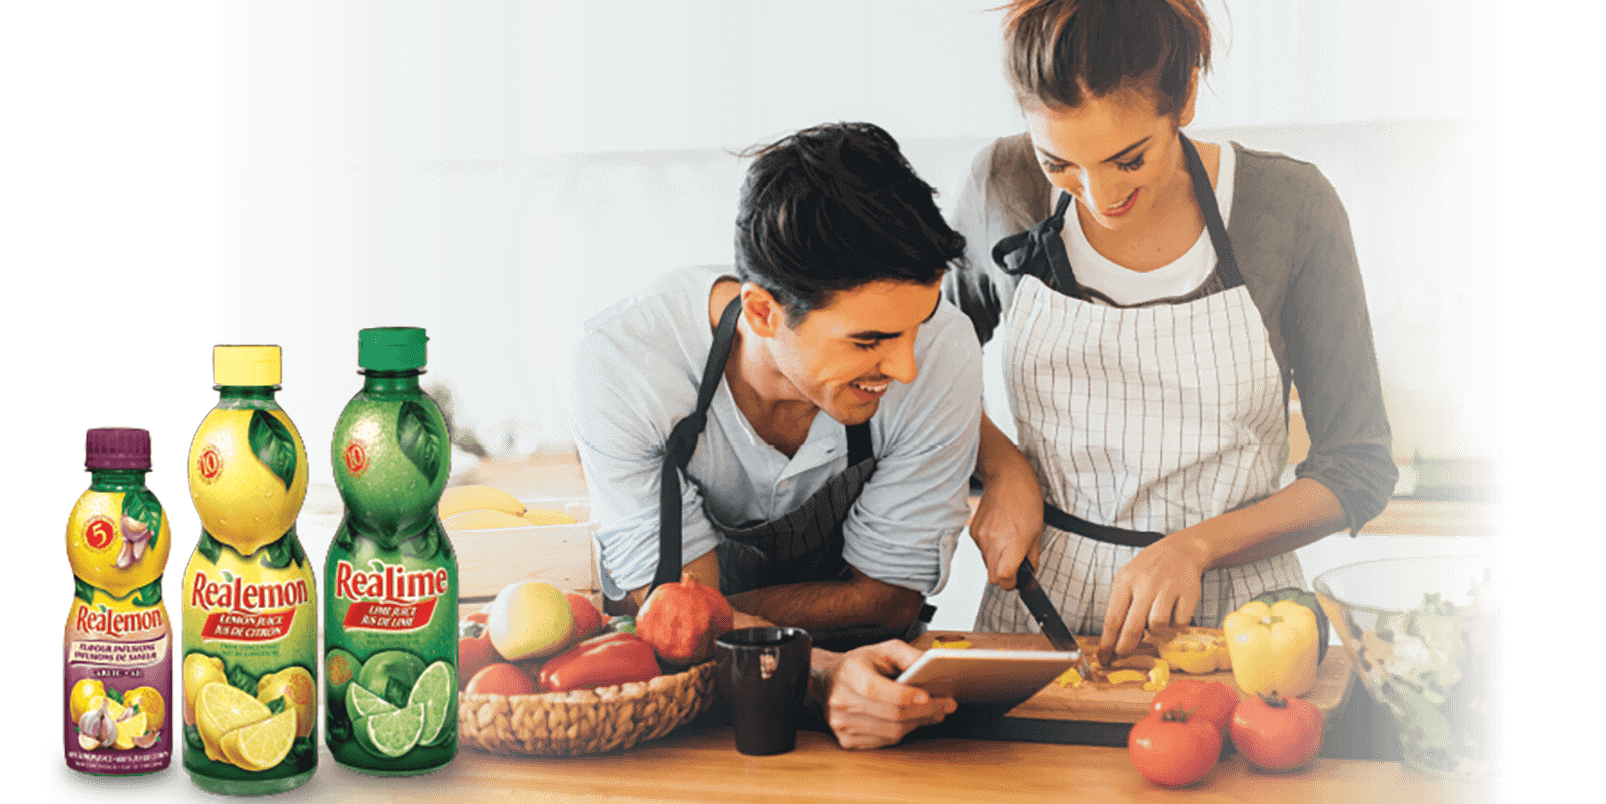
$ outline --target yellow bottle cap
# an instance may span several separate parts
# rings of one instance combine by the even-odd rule
[[[214,383],[221,386],[275,386],[281,383],[281,348],[277,345],[215,345],[214,350]]]

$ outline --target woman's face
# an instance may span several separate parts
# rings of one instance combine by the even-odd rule
[[[1179,118],[1157,114],[1154,100],[1134,90],[1087,100],[1073,109],[1051,109],[1034,102],[1022,109],[1039,164],[1052,185],[1073,194],[1093,224],[1112,230],[1142,228],[1153,222],[1157,208],[1163,212],[1180,193],[1192,193],[1178,133]]]

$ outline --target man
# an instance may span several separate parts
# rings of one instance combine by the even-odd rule
[[[651,587],[689,571],[729,596],[740,626],[770,623],[802,627],[815,637],[813,689],[843,747],[874,747],[896,742],[914,727],[940,721],[955,705],[889,679],[920,654],[897,637],[916,631],[925,596],[942,587],[956,541],[968,518],[968,482],[977,449],[982,397],[979,347],[967,318],[940,302],[941,277],[963,255],[964,239],[948,226],[933,202],[933,190],[916,176],[887,132],[866,123],[809,128],[757,152],[743,187],[737,223],[735,277],[713,267],[674,271],[591,319],[574,355],[571,413],[598,529],[600,575],[612,610],[634,611]]]

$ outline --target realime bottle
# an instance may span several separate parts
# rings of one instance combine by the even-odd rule
[[[433,400],[420,389],[419,379],[426,362],[426,332],[418,327],[361,329],[357,356],[365,382],[337,420],[332,446],[335,482],[345,504],[345,514],[328,551],[324,569],[324,625],[328,746],[336,761],[363,772],[380,775],[412,775],[436,770],[455,758],[457,747],[457,565],[454,550],[436,511],[449,474],[449,443],[444,420]]]

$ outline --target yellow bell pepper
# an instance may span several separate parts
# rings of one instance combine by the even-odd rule
[[[1158,654],[1174,668],[1188,674],[1200,675],[1230,669],[1231,659],[1226,643],[1216,634],[1191,630],[1181,632],[1171,639],[1157,645]]]
[[[1162,690],[1169,685],[1170,677],[1170,664],[1164,660],[1156,661],[1155,666],[1148,671],[1148,682],[1143,685],[1144,691],[1157,692]]]
[[[1275,693],[1285,697],[1296,697],[1308,693],[1314,686],[1317,673],[1318,629],[1315,614],[1308,608],[1291,600],[1283,600],[1271,605],[1258,601],[1251,601],[1235,612],[1228,614],[1223,622],[1232,669],[1237,686],[1246,693],[1261,695]]]

